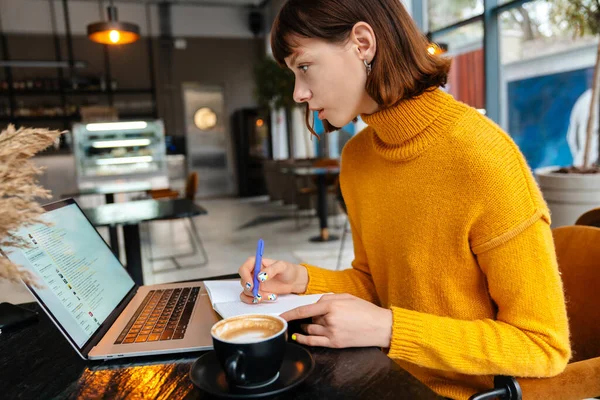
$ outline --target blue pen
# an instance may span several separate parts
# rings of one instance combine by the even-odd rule
[[[257,303],[261,298],[258,288],[259,288],[259,282],[266,280],[266,274],[261,274],[264,275],[259,278],[262,262],[262,258],[264,251],[264,243],[263,239],[259,239],[257,245],[256,253],[254,270],[253,279],[253,290],[254,302]]]

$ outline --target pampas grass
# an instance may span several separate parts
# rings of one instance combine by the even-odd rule
[[[42,222],[39,217],[44,211],[37,199],[46,199],[51,197],[50,191],[38,185],[37,176],[41,174],[43,169],[37,166],[30,160],[32,156],[57,142],[62,132],[53,130],[33,128],[19,128],[17,131],[13,125],[9,125],[7,129],[0,133],[0,247],[25,248],[29,246],[27,242],[15,236],[13,232],[20,227]],[[6,258],[0,256],[0,280],[5,279],[16,282],[21,280],[33,285],[37,285],[34,275],[16,265]]]

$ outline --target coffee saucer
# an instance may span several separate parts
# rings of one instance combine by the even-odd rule
[[[302,383],[310,374],[314,367],[314,361],[310,353],[304,348],[296,344],[290,343],[286,343],[286,352],[277,379],[267,385],[257,388],[250,389],[233,387],[229,386],[226,380],[225,375],[217,359],[215,351],[211,351],[205,354],[195,361],[190,370],[189,376],[194,385],[206,392],[217,397],[234,398],[244,399],[275,395],[288,390]]]

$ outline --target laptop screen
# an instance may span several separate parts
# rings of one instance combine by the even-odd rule
[[[19,229],[16,234],[31,243],[31,247],[26,249],[3,248],[4,253],[12,261],[37,275],[43,288],[29,287],[80,349],[87,343],[100,326],[134,286],[134,282],[77,205],[71,201],[67,201],[64,206],[50,210],[43,214],[42,219],[53,224],[49,226],[38,224]]]

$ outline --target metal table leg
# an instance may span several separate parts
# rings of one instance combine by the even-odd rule
[[[117,226],[108,226],[109,234],[110,246],[112,251],[115,256],[119,259],[119,242]],[[114,203],[114,193],[105,193],[105,203],[110,204]]]
[[[129,273],[136,284],[143,285],[143,275],[142,264],[141,247],[139,225],[136,224],[132,225],[123,225],[124,241],[127,263],[126,268]]]
[[[326,175],[318,175],[318,210],[320,226],[320,235],[310,239],[311,242],[323,242],[334,241],[340,239],[336,236],[330,235],[328,229],[328,218],[327,214],[328,210],[327,205],[327,194]]]

